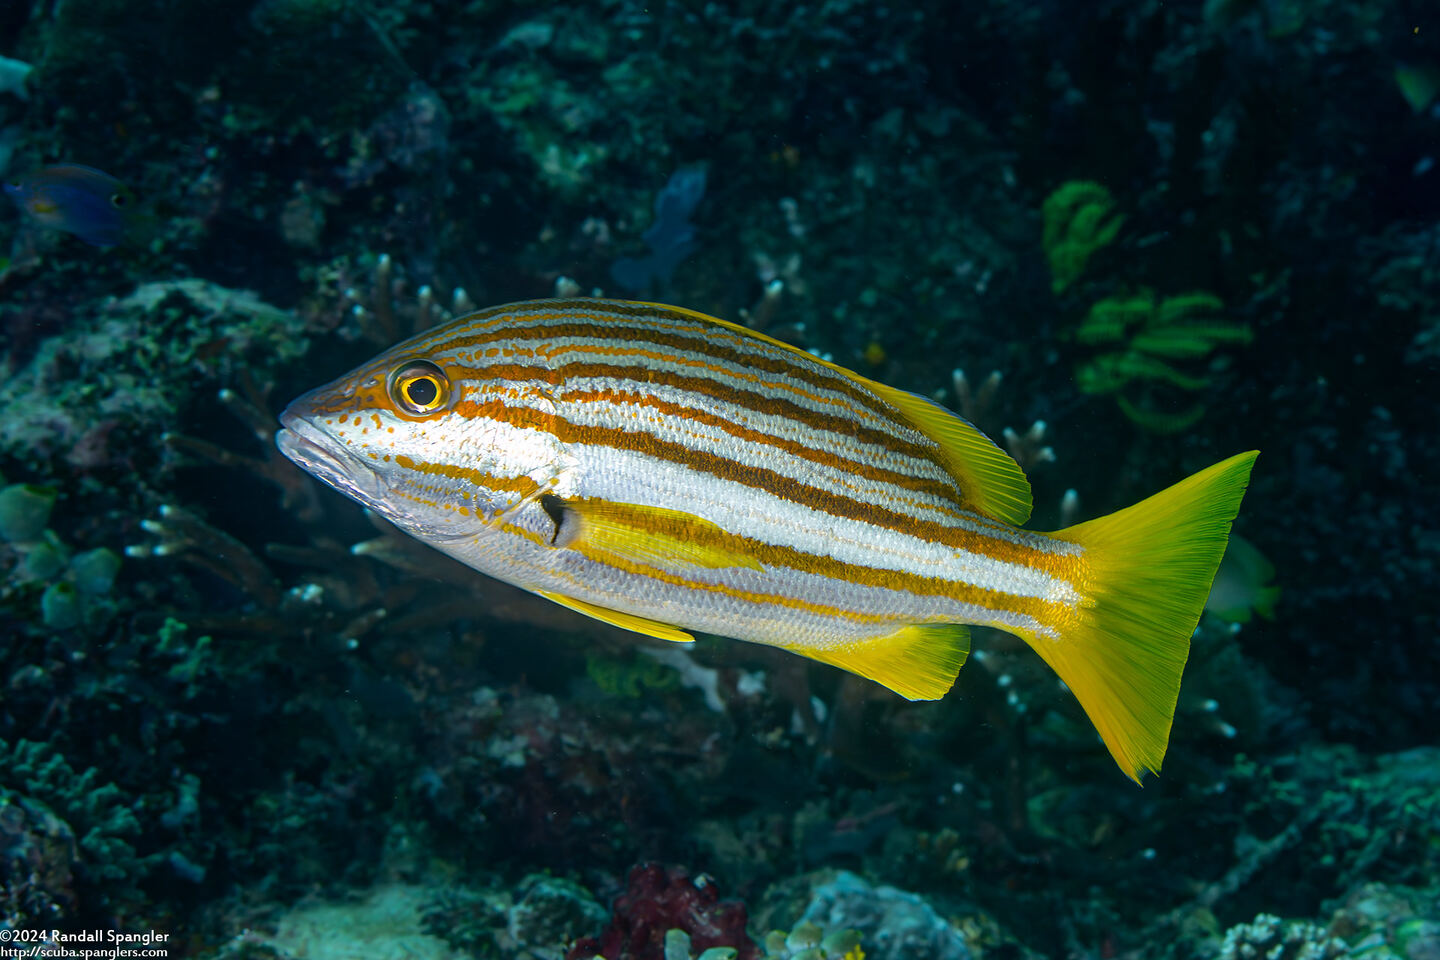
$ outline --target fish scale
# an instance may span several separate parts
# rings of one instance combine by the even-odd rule
[[[942,408],[739,326],[676,307],[594,299],[516,303],[465,316],[406,341],[288,406],[276,442],[290,459],[416,537],[476,569],[607,622],[666,640],[689,641],[693,630],[777,646],[873,679],[912,699],[935,699],[947,692],[969,651],[968,623],[991,626],[1020,635],[1058,671],[1090,714],[1116,761],[1131,778],[1160,768],[1189,641],[1245,486],[1254,453],[1232,457],[1123,512],[1050,534],[1020,529],[1030,510],[1030,487],[1018,465],[974,427]]]

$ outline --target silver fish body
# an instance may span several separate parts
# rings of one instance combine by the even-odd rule
[[[1071,684],[1093,717],[1114,710],[1101,701],[1112,664],[1085,657],[1071,640],[1105,630],[1124,638],[1137,611],[1104,616],[1111,577],[1159,578],[1141,594],[1165,622],[1161,641],[1131,639],[1164,648],[1159,700],[1147,688],[1115,724],[1138,746],[1105,736],[1128,774],[1158,767],[1189,635],[1219,558],[1253,455],[1238,456],[1173,488],[1189,499],[1126,521],[1116,513],[1088,537],[1109,541],[1159,523],[1154,556],[1126,562],[1107,548],[1095,556],[1083,526],[1051,535],[1020,529],[1030,510],[1029,484],[1015,462],[966,422],[924,399],[887,387],[751,331],[680,308],[606,300],[524,302],[480,311],[417,336],[289,405],[276,443],[291,460],[419,539],[480,571],[614,624],[668,640],[687,641],[695,630],[774,645],[871,677],[910,698],[937,698],[947,691],[970,648],[965,623],[995,626],[1026,638]],[[1122,662],[1137,659],[1122,643],[1112,654]]]

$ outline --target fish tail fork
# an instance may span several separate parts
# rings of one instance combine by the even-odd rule
[[[1121,769],[1138,783],[1144,771],[1158,772],[1166,749],[1190,641],[1226,546],[1231,524],[1238,511],[1257,452],[1253,450],[1224,460],[1131,507],[1051,534],[1085,548],[1080,592],[1086,599],[1058,616],[1051,625],[1059,637],[1033,635],[1025,638],[1075,694]]]

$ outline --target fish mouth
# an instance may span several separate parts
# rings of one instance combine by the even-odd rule
[[[302,469],[339,491],[355,499],[365,506],[379,509],[381,501],[388,490],[375,471],[323,430],[299,414],[287,409],[280,417],[283,428],[276,433],[275,441],[280,452]]]

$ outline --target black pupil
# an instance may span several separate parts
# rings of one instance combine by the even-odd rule
[[[406,394],[411,403],[418,407],[426,407],[433,403],[438,395],[438,387],[433,378],[428,376],[414,379],[406,385]]]
[[[126,199],[124,195],[120,194],[112,195],[111,202],[116,207],[123,207],[126,203]]]

